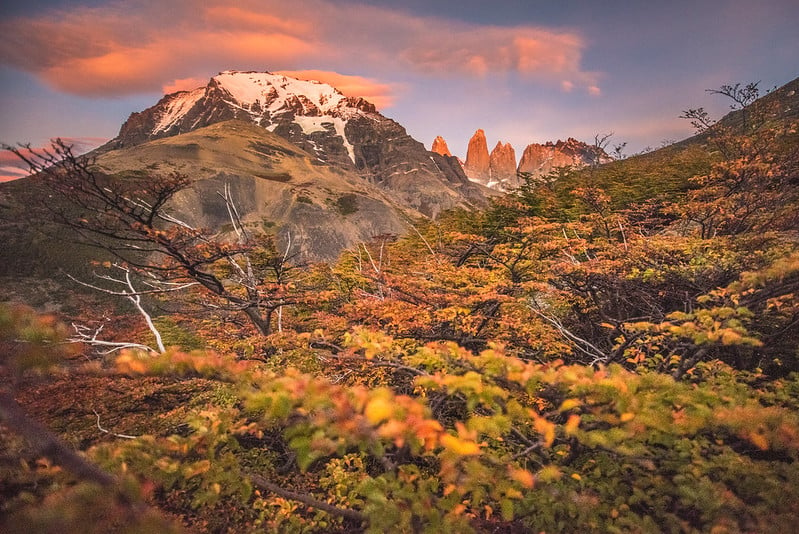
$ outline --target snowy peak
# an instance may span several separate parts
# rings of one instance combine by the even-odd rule
[[[167,131],[179,121],[204,96],[206,92],[205,88],[201,87],[191,91],[182,91],[168,95],[162,100],[163,104],[163,109],[153,131],[160,132]]]
[[[138,144],[149,140],[181,134],[225,120],[236,119],[252,122],[295,142],[323,162],[344,161],[354,165],[356,161],[355,149],[347,135],[347,125],[351,120],[361,118],[383,118],[372,104],[361,98],[347,97],[335,88],[322,82],[303,80],[268,72],[224,71],[211,78],[206,86],[190,91],[182,91],[164,96],[156,105],[140,113],[134,113],[123,126],[118,137],[112,144],[117,148]]]
[[[225,71],[212,78],[210,85],[226,94],[226,101],[245,110],[260,114],[268,110],[271,114],[290,113],[303,116],[318,116],[323,115],[340,116],[357,112],[348,108],[346,97],[332,86],[316,81],[301,80],[267,72],[253,72]]]

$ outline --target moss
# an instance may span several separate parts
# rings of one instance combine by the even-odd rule
[[[357,195],[353,194],[346,194],[339,197],[335,202],[336,208],[341,215],[349,215],[358,212]]]
[[[172,319],[165,316],[154,318],[154,322],[160,333],[165,346],[177,346],[184,350],[195,350],[205,348],[206,344],[203,338],[184,328]]]

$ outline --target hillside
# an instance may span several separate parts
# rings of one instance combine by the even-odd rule
[[[228,183],[235,204],[246,223],[275,229],[281,249],[291,243],[291,253],[302,260],[333,260],[343,250],[379,235],[404,233],[410,220],[422,216],[417,211],[401,205],[387,193],[352,173],[318,163],[314,157],[281,137],[251,123],[232,120],[213,124],[181,135],[154,140],[123,149],[108,151],[98,156],[96,163],[102,171],[120,179],[139,173],[183,173],[192,179],[192,187],[175,197],[173,207],[176,216],[197,227],[220,229],[230,224],[228,212],[218,195]]]
[[[692,177],[708,172],[713,162],[719,160],[718,148],[712,144],[713,136],[723,129],[740,132],[745,114],[758,116],[758,125],[749,124],[750,128],[757,127],[767,130],[799,120],[799,77],[789,83],[766,94],[751,105],[746,111],[738,110],[728,113],[707,131],[665,147],[593,168],[579,170],[556,186],[561,193],[579,186],[591,185],[602,188],[608,193],[616,207],[621,207],[655,198],[677,199],[692,187],[689,182]],[[780,150],[790,151],[796,149],[794,143],[788,140]]]

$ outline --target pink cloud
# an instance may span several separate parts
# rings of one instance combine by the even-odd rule
[[[0,183],[15,180],[27,176],[28,172],[24,169],[19,168],[11,166],[0,166]]]
[[[191,77],[189,78],[176,79],[162,86],[162,90],[164,94],[168,94],[180,91],[190,91],[208,84],[208,78],[203,78]]]
[[[330,71],[312,70],[303,70],[301,71],[278,71],[279,74],[306,80],[316,80],[333,86],[347,96],[362,97],[374,104],[377,108],[382,109],[392,106],[395,101],[395,87],[390,84],[382,83],[376,80],[360,76],[342,74]]]
[[[21,158],[11,151],[5,149],[0,151],[0,182],[4,182],[13,180],[28,176],[29,172],[29,167]],[[26,157],[34,157],[34,151],[41,149],[31,149],[20,148],[20,153]]]
[[[20,154],[19,156],[10,150],[6,149],[0,150],[0,182],[18,179],[29,175],[29,167],[20,156],[35,160],[46,151],[50,150],[49,146],[41,147],[18,147]],[[71,147],[74,155],[80,155],[90,151],[100,146],[109,140],[107,138],[89,137],[64,137],[60,139],[67,145]]]
[[[208,7],[205,11],[205,21],[217,27],[224,27],[232,30],[239,31],[246,29],[257,31],[262,31],[266,29],[294,35],[306,35],[313,32],[313,25],[306,20],[298,18],[282,18],[271,13],[260,13],[255,9],[247,9],[236,6],[220,5]]]
[[[483,77],[490,74],[517,73],[526,77],[560,81],[566,76],[583,84],[594,83],[596,75],[582,70],[580,65],[584,43],[578,34],[531,27],[454,26],[446,29],[447,39],[440,39],[436,33],[423,34],[419,41],[408,46],[403,53],[403,59],[410,65],[423,71],[445,76],[464,75]]]
[[[200,64],[204,58],[236,58],[238,62],[249,64],[258,61],[260,51],[269,50],[273,59],[284,61],[295,58],[299,54],[308,54],[312,46],[294,37],[283,35],[266,35],[254,33],[243,33],[232,35],[208,32],[195,34],[192,39],[166,37],[139,47],[116,47],[100,55],[70,58],[58,64],[41,69],[40,75],[53,86],[66,92],[88,96],[107,96],[163,89],[163,79],[176,80],[168,77],[170,73],[180,72],[182,62]],[[233,60],[223,59],[217,63],[225,64]]]
[[[176,0],[169,2],[143,0],[49,12],[35,17],[21,17],[0,21],[0,63],[33,73],[60,91],[87,96],[113,96],[152,91],[183,89],[224,69],[296,71],[308,65],[334,66],[333,70],[360,68],[417,72],[445,76],[485,77],[493,74],[516,73],[525,77],[555,83],[565,79],[584,87],[597,86],[596,74],[582,70],[581,61],[585,43],[577,32],[529,26],[504,27],[464,23],[442,18],[416,16],[400,10],[326,0],[242,0],[233,6],[222,0]],[[390,105],[392,91],[373,79],[365,78],[348,84],[353,90],[360,85],[370,94],[361,94],[383,107]]]

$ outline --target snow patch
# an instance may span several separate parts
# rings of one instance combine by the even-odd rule
[[[172,99],[167,103],[162,114],[154,128],[154,133],[165,131],[172,127],[175,124],[202,98],[205,93],[205,86],[191,91],[176,93]]]
[[[332,124],[331,118],[324,116],[320,117],[316,116],[295,116],[294,122],[298,124],[306,135],[316,132],[322,132],[326,130],[324,124]]]
[[[332,86],[320,82],[300,80],[280,75],[270,73],[227,71],[212,78],[233,97],[240,106],[253,106],[256,102],[272,111],[277,111],[286,107],[286,100],[293,96],[303,96],[324,114],[334,111],[346,97]]]
[[[272,116],[292,113],[294,122],[298,124],[306,135],[316,132],[326,131],[325,124],[332,124],[335,132],[341,138],[351,160],[355,163],[354,147],[346,137],[345,130],[348,118],[358,115],[360,111],[349,106],[344,95],[332,86],[316,81],[305,81],[271,73],[227,71],[212,78],[235,100],[229,103],[246,111],[256,118],[252,108],[257,104],[260,109],[268,110]],[[289,100],[296,101],[301,100],[303,110],[298,110],[289,104]],[[265,128],[271,131],[277,126],[273,123]],[[307,107],[308,102],[313,105]]]

